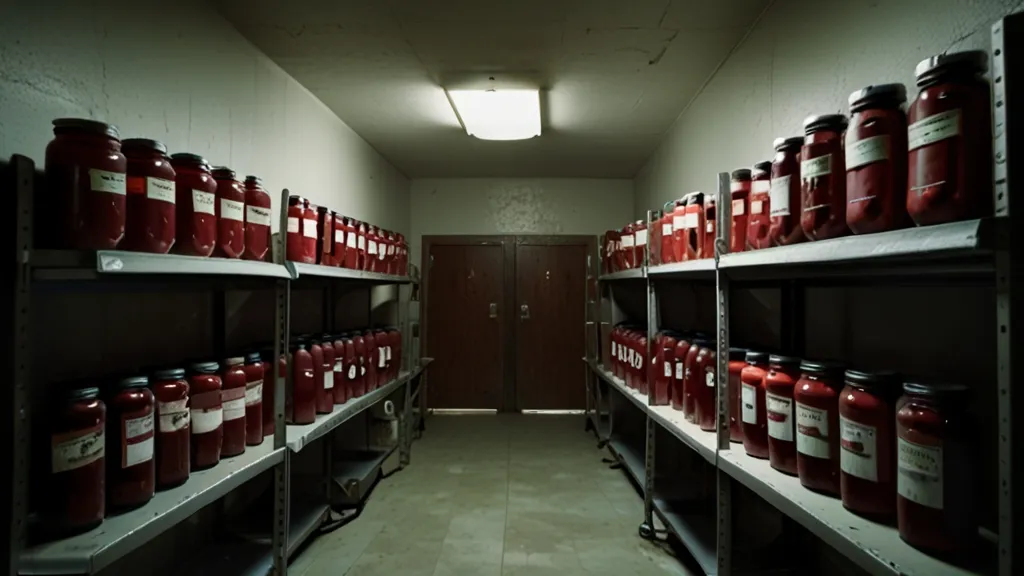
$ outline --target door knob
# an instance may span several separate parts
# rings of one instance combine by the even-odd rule
[[[498,311],[497,304],[493,302],[489,304],[489,318],[490,318],[494,319],[498,317]]]
[[[520,316],[521,320],[525,320],[530,318],[529,305],[524,303],[520,307]]]

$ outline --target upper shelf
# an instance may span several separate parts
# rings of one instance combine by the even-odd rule
[[[653,266],[648,269],[648,275],[651,277],[666,278],[696,278],[703,277],[709,279],[713,279],[715,274],[715,262],[713,258],[705,258],[703,259]]]
[[[308,277],[314,277],[358,281],[382,284],[408,284],[412,280],[407,276],[391,275],[345,268],[299,263],[287,260],[286,264],[293,278]]]
[[[641,268],[629,269],[599,276],[599,281],[617,281],[635,279],[642,279],[647,277],[647,270],[645,266]]]

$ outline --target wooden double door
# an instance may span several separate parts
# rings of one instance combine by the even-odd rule
[[[585,405],[583,357],[585,353],[585,287],[587,255],[596,249],[595,238],[588,236],[424,236],[423,241],[423,266],[425,281],[425,337],[427,356],[435,358],[430,368],[428,407],[448,409],[493,409],[501,411],[582,409]]]

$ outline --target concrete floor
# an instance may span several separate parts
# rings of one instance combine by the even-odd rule
[[[412,465],[379,483],[362,515],[351,524],[313,541],[292,563],[288,574],[303,576],[349,575],[354,576],[395,576],[628,575],[689,574],[665,546],[645,541],[636,536],[642,517],[642,500],[621,470],[610,469],[602,460],[608,451],[597,449],[594,434],[584,433],[582,416],[501,415],[497,416],[431,416],[424,437],[413,445]]]

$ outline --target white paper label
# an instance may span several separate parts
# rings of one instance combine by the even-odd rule
[[[636,231],[635,238],[636,246],[646,246],[647,242],[648,233],[646,229]]]
[[[337,358],[333,368],[333,372],[344,376],[343,362],[341,358]]]
[[[671,362],[666,361],[665,363],[664,361],[664,377],[669,378],[673,377],[672,376],[672,371]]]
[[[193,207],[193,213],[199,213],[213,215],[215,214],[215,195],[204,191],[192,189]]]
[[[159,432],[164,433],[177,431],[188,427],[190,422],[190,413],[187,405],[188,399],[184,399],[168,402],[158,402],[157,407],[159,418]]]
[[[961,114],[960,109],[956,109],[932,115],[912,124],[908,127],[909,150],[911,151],[930,144],[959,135],[960,119]]]
[[[245,396],[239,398],[225,401],[223,403],[223,421],[232,421],[245,417]]]
[[[756,393],[756,388],[748,384],[742,384],[741,391],[741,399],[742,423],[757,424]]]
[[[378,253],[378,259],[383,261],[386,255],[386,251],[385,244],[381,243],[379,246]]]
[[[386,360],[390,362],[392,359],[392,348],[391,346],[387,346],[385,347],[386,355]]]
[[[357,369],[355,364],[349,365],[348,376],[349,380],[356,378],[357,373]]]
[[[751,204],[751,214],[763,214],[763,201],[759,200],[753,201],[752,199]]]
[[[288,217],[287,222],[287,233],[299,233],[299,218],[295,217]]]
[[[684,376],[684,362],[677,362],[675,366],[675,378],[678,380],[682,380]]]
[[[124,437],[126,441],[122,467],[127,468],[153,459],[154,439],[154,417],[152,413],[141,417],[124,420]],[[134,443],[129,441],[145,436],[149,436],[142,440]]]
[[[705,378],[706,386],[709,387],[715,387],[715,372],[710,368],[706,370]]]
[[[378,368],[384,368],[386,363],[386,353],[383,347],[377,349],[378,353]]]
[[[766,412],[769,436],[779,440],[793,442],[792,399],[766,392]]]
[[[714,232],[714,228],[715,224],[714,220],[708,220],[706,223],[706,233],[711,234],[715,233]]]
[[[745,201],[742,199],[737,199],[732,201],[732,216],[741,216],[745,214]]]
[[[840,467],[843,472],[862,479],[877,482],[878,478],[876,443],[876,428],[853,422],[840,415],[840,424],[841,436]]]
[[[801,161],[801,178],[805,180],[812,178],[829,175],[831,172],[832,163],[831,162],[832,154],[827,154],[816,158]]]
[[[126,174],[111,172],[98,169],[90,169],[89,171],[91,190],[97,192],[103,192],[124,195],[126,194]]]
[[[52,473],[58,473],[68,471],[86,466],[105,456],[105,438],[103,426],[98,426],[95,430],[70,438],[65,434],[55,435],[52,439]]]
[[[769,201],[770,209],[770,216],[786,216],[790,215],[789,197],[790,187],[790,176],[782,176],[771,180],[770,197]]]
[[[368,245],[368,254],[375,255],[377,254],[377,244],[374,240],[369,240]]]
[[[684,215],[684,228],[691,229],[698,228],[699,220],[699,216],[697,212],[691,212]]]
[[[921,505],[937,509],[943,509],[943,452],[941,447],[926,446],[907,441],[902,438],[898,438],[898,474],[897,483],[898,493],[905,498]]]
[[[348,234],[346,238],[346,245],[350,248],[356,248],[357,246],[356,234],[354,232]]]
[[[243,221],[244,211],[244,203],[224,198],[220,198],[220,218],[235,221]]]
[[[635,240],[633,235],[626,235],[621,237],[621,244],[623,248],[633,248],[635,244]]]
[[[256,225],[269,226],[271,225],[271,210],[268,208],[253,206],[246,206],[246,222]]]
[[[173,181],[152,177],[146,177],[147,198],[170,203],[175,205],[175,184]]]
[[[613,358],[617,357],[616,354],[616,342],[612,341],[611,344],[611,351],[610,353]]]
[[[317,221],[313,219],[303,219],[303,236],[311,238],[318,238],[317,225]]]
[[[673,225],[671,224],[665,223],[667,224],[662,224],[662,235],[665,236],[671,236],[673,231]]]
[[[201,434],[211,432],[223,424],[223,412],[221,406],[216,408],[202,409],[191,409],[192,434]]]
[[[365,250],[365,243],[366,239],[364,235],[358,235],[357,240],[358,251],[359,250]]]
[[[251,406],[262,402],[262,392],[263,384],[262,379],[251,383],[247,383],[244,401],[246,406]]]
[[[866,138],[855,142],[850,141],[853,133],[848,133],[845,152],[846,156],[846,167],[847,171],[872,163],[889,159],[889,145],[890,137],[887,135],[883,135]]]
[[[685,215],[681,214],[673,215],[672,222],[672,226],[673,230],[680,230],[685,229],[685,221],[686,223]]]
[[[752,183],[752,194],[759,194],[770,193],[771,185],[771,180],[759,180]]]
[[[324,390],[332,390],[334,386],[334,375],[333,371],[329,370],[325,370],[324,377]]]
[[[366,371],[366,366],[362,366],[361,364],[360,369],[360,376],[361,376],[365,375]]]
[[[796,403],[796,417],[797,435],[796,440],[798,452],[817,458],[830,459],[828,436],[828,411],[815,408],[801,403]]]
[[[153,458],[154,446],[154,437],[151,436],[139,442],[126,445],[123,463],[123,467],[125,468],[149,461]]]
[[[340,244],[345,245],[345,238],[343,230],[335,230],[334,235],[334,240],[336,244]]]

